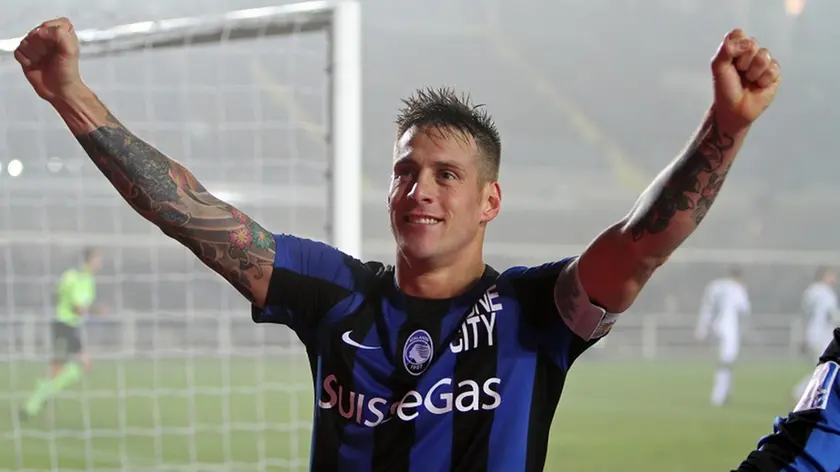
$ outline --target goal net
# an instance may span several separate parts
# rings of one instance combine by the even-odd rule
[[[0,41],[3,56],[0,116],[6,133],[0,133],[0,396],[0,471],[83,470],[191,470],[200,471],[307,470],[312,409],[312,382],[305,356],[295,335],[285,327],[252,324],[248,303],[219,276],[131,210],[96,169],[53,111],[32,92],[10,55],[21,38]],[[82,44],[81,71],[86,82],[129,129],[187,166],[211,192],[245,211],[270,230],[326,241],[360,258],[360,8],[355,1],[316,1],[203,16],[137,23],[77,32]],[[104,265],[97,277],[97,302],[103,316],[89,316],[81,329],[84,348],[93,361],[91,371],[53,396],[38,416],[22,419],[18,411],[49,372],[55,287],[63,271],[78,266],[85,247],[100,249]]]

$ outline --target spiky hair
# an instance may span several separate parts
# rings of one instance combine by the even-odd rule
[[[459,131],[462,135],[472,137],[480,153],[483,175],[487,180],[498,180],[501,155],[501,145],[499,133],[493,120],[482,104],[474,104],[468,94],[459,94],[450,87],[426,88],[417,90],[410,96],[402,101],[404,106],[400,109],[396,121],[398,137],[412,127],[434,127],[443,130],[449,129]]]

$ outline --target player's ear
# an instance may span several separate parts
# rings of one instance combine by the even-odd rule
[[[501,191],[499,183],[496,181],[490,181],[485,184],[481,222],[486,223],[491,221],[496,218],[500,210],[501,202]]]

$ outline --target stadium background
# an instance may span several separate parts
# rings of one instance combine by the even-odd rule
[[[503,212],[489,232],[487,260],[497,268],[545,262],[579,250],[606,225],[623,215],[649,180],[682,148],[711,99],[708,61],[725,32],[738,25],[770,48],[782,64],[786,82],[775,104],[755,128],[713,212],[677,256],[658,273],[606,342],[586,355],[571,374],[552,437],[548,470],[729,470],[792,404],[787,392],[812,362],[796,355],[798,302],[818,263],[837,263],[834,178],[840,167],[832,156],[838,92],[829,55],[831,18],[840,12],[837,3],[813,0],[794,18],[779,0],[529,1],[428,0],[423,2],[363,0],[363,257],[390,262],[393,254],[384,206],[393,134],[392,123],[399,98],[424,85],[451,85],[469,92],[495,115],[503,137]],[[205,470],[272,470],[306,465],[311,398],[308,375],[294,336],[283,327],[251,325],[248,307],[231,288],[130,210],[92,166],[55,115],[30,91],[14,62],[0,64],[0,170],[0,343],[0,391],[9,407],[0,420],[0,470],[140,469]],[[326,238],[325,39],[309,34],[82,61],[84,77],[128,127],[195,171],[200,180],[273,230]],[[14,408],[40,374],[54,281],[87,244],[103,247],[106,260],[98,288],[112,315],[91,321],[86,332],[99,367],[84,383],[55,402],[56,410],[40,423],[18,424]],[[706,406],[713,365],[711,348],[693,343],[691,335],[702,288],[735,261],[744,266],[755,314],[742,363],[736,372],[734,404],[718,412]],[[18,0],[0,23],[0,37],[16,37],[47,17],[66,15],[81,29],[279,4],[278,0],[190,1]],[[20,159],[25,170],[16,178],[6,171],[9,160]]]

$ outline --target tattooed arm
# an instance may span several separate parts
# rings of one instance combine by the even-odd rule
[[[196,179],[191,172],[127,130],[88,88],[79,86],[52,103],[94,163],[113,185],[122,197],[143,217],[157,226],[166,234],[186,246],[206,265],[221,275],[255,305],[262,306],[265,302],[275,254],[275,242],[273,235],[235,208],[210,194]]]
[[[607,229],[592,242],[580,257],[578,268],[581,281],[591,299],[611,313],[621,313],[631,305],[648,279],[692,233],[702,221],[713,204],[749,128],[724,124],[712,107],[707,114],[695,136],[681,155],[662,171],[640,197],[626,218]]]
[[[725,36],[711,62],[714,101],[695,135],[681,155],[660,173],[639,199],[626,217],[597,236],[575,262],[565,269],[579,276],[580,290],[576,299],[558,288],[563,277],[558,278],[557,306],[565,306],[569,302],[589,301],[613,314],[622,312],[629,308],[652,275],[693,232],[703,220],[714,203],[732,164],[752,125],[773,101],[780,81],[780,67],[767,50],[738,28]],[[605,317],[599,323],[610,323],[615,318]]]

